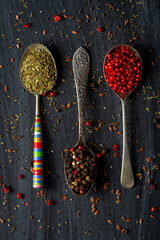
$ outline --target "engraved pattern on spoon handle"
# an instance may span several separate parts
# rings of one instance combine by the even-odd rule
[[[123,147],[122,160],[121,177],[121,185],[126,188],[130,188],[133,187],[134,183],[134,177],[132,167],[130,153],[129,149],[127,133],[126,120],[126,99],[121,99],[122,105],[123,124]]]
[[[73,68],[75,81],[77,94],[78,110],[79,129],[79,143],[84,143],[84,131],[85,113],[85,103],[87,84],[88,80],[89,68],[90,63],[89,56],[85,49],[81,47],[75,52],[75,53],[73,57]]]

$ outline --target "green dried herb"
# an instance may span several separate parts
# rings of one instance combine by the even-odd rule
[[[33,49],[26,53],[26,54],[23,59],[21,66],[20,75],[21,73],[21,80],[25,88],[30,92],[34,94],[38,94],[39,95],[44,93],[52,89],[55,84],[56,76],[56,67],[51,55],[43,49]]]

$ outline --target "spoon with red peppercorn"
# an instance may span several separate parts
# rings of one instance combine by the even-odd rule
[[[84,137],[85,112],[85,101],[87,85],[89,70],[89,66],[90,62],[88,54],[84,48],[80,47],[75,53],[73,57],[73,67],[74,75],[76,86],[78,106],[79,130],[79,136],[78,141],[76,145],[70,149],[66,157],[64,167],[65,171],[65,177],[71,191],[78,196],[84,196],[88,194],[94,185],[97,173],[97,165],[95,156],[88,146],[85,144]]]
[[[121,100],[122,104],[123,126],[123,150],[122,157],[121,180],[121,185],[126,188],[130,188],[134,186],[134,177],[132,167],[130,154],[129,150],[127,134],[126,119],[126,101],[129,95],[132,93],[139,83],[141,78],[142,72],[142,61],[140,56],[138,52],[132,47],[128,45],[117,45],[107,52],[104,61],[103,69],[105,78],[108,85]]]
[[[35,43],[28,46],[23,54],[20,65],[20,76],[21,82],[24,88],[28,91],[36,96],[36,106],[35,117],[34,140],[34,149],[33,172],[33,188],[40,188],[44,187],[43,166],[43,145],[42,130],[40,112],[40,95],[43,94],[52,89],[56,81],[57,73],[55,61],[51,53],[48,48],[43,45],[38,43]]]

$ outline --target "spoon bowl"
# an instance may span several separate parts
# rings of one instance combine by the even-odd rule
[[[96,167],[95,175],[93,180],[94,180],[92,184],[90,186],[89,190],[82,194],[78,193],[77,193],[74,191],[72,189],[68,181],[68,179],[66,169],[66,165],[68,161],[70,153],[70,151],[69,151],[66,156],[64,166],[64,172],[66,181],[70,189],[74,195],[81,197],[83,197],[89,194],[89,193],[92,189],[94,185],[97,175],[97,169]],[[91,149],[84,143],[80,144],[79,145],[79,141],[74,147],[71,147],[75,149],[79,147],[77,146],[81,146],[81,145],[89,151],[87,152],[90,152],[92,156],[95,160],[96,165],[97,165],[97,161],[95,156]]]
[[[40,95],[32,91],[29,91],[26,87],[22,80],[22,76],[21,71],[23,62],[26,56],[30,51],[38,49],[44,50],[46,52],[51,56],[55,70],[55,83],[57,79],[57,70],[55,60],[53,56],[47,47],[42,44],[38,43],[32,43],[34,44],[30,44],[26,49],[22,56],[20,63],[20,79],[23,86],[26,90],[35,95]],[[44,88],[44,92],[43,90],[42,94],[47,92],[45,90]],[[49,89],[52,90],[52,89],[53,88]]]
[[[117,49],[115,48],[123,47],[127,49],[128,49],[134,53],[135,53],[135,57],[136,55],[142,63],[141,55],[140,57],[140,55],[136,49],[131,46],[124,44],[120,44],[118,45],[117,45],[111,48],[106,54],[104,58],[103,67],[103,74],[105,77],[105,64],[107,57],[108,54],[113,52],[113,50]],[[121,99],[127,99],[129,96],[133,91],[129,91],[125,93],[124,94],[119,92],[120,93],[115,92],[109,85],[107,81],[106,82],[107,84],[116,95]],[[138,84],[139,86],[140,80],[137,85],[134,88],[134,89],[137,88]],[[143,66],[141,68],[143,71]]]
[[[123,146],[122,157],[121,178],[121,185],[126,188],[132,188],[134,185],[134,177],[132,167],[130,154],[128,142],[127,132],[126,111],[126,101],[129,95],[133,92],[140,82],[140,80],[142,72],[142,64],[140,64],[140,69],[139,69],[141,73],[137,83],[136,79],[134,74],[134,77],[132,75],[132,79],[131,83],[134,84],[134,87],[130,86],[129,82],[128,80],[129,87],[127,84],[128,90],[124,91],[124,93],[120,91],[123,91],[122,82],[122,77],[119,81],[119,85],[118,86],[118,82],[115,87],[115,91],[111,88],[115,86],[112,82],[110,87],[110,84],[109,86],[110,78],[107,82],[106,75],[108,74],[106,69],[105,69],[107,57],[108,59],[110,53],[112,57],[113,52],[114,54],[116,53],[114,51],[118,49],[119,51],[119,55],[122,57],[123,54],[121,54],[119,49],[124,49],[124,53],[126,51],[134,53],[131,55],[134,56],[134,62],[132,59],[132,64],[134,64],[135,58],[138,63],[138,61],[142,63],[142,60],[138,52],[132,47],[128,45],[121,44],[116,46],[115,46],[107,52],[104,59],[103,70],[104,76],[108,85],[116,95],[120,98],[122,105],[123,125]],[[119,67],[123,62],[124,64],[123,59],[120,64],[118,63]],[[116,58],[115,59],[116,54],[114,57],[113,63],[114,62]],[[133,73],[133,65],[132,67],[132,71],[131,76]],[[128,66],[123,64],[123,68],[124,66],[126,67]],[[123,78],[127,79],[123,74]],[[131,59],[128,63],[129,64],[131,63]],[[116,74],[116,78],[117,80],[117,72]],[[121,73],[120,72],[120,76],[119,79],[121,77]],[[120,84],[122,90],[120,90]],[[119,59],[117,62],[120,62]],[[132,82],[135,80],[135,83]],[[132,90],[130,92],[129,88],[130,89]],[[115,78],[111,77],[114,79],[116,79]],[[127,58],[127,57],[128,56],[124,57]],[[106,67],[109,68],[109,66]],[[130,71],[130,70],[131,69],[127,70]]]

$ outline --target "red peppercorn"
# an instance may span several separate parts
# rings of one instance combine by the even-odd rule
[[[51,200],[47,200],[47,204],[48,206],[53,204],[53,201]]]
[[[74,152],[74,148],[70,148],[72,149],[69,151]]]
[[[67,196],[66,195],[62,195],[62,199],[65,200],[67,199]]]
[[[47,93],[43,93],[42,96],[46,96]]]
[[[88,127],[92,125],[91,121],[87,121],[86,124]]]
[[[18,199],[21,199],[22,198],[22,194],[20,193],[18,193],[17,196]]]
[[[51,93],[50,91],[50,96],[53,97],[57,94],[56,93],[52,91]]]
[[[93,163],[92,166],[96,167],[96,163]]]
[[[23,179],[23,175],[21,173],[19,176],[18,174],[18,179]]]
[[[151,184],[150,186],[151,190],[154,190],[155,189],[155,185]]]
[[[54,18],[55,21],[57,22],[61,20],[61,16],[59,15],[55,15]]]
[[[82,190],[80,190],[80,194],[84,194],[84,191]]]
[[[102,33],[102,28],[99,26],[97,29],[98,31]]]
[[[81,146],[80,144],[78,147],[79,150],[82,150],[83,148],[82,144]]]
[[[31,24],[29,23],[25,24],[24,25],[25,28],[30,28],[31,26]]]
[[[79,158],[77,156],[76,161],[79,161]]]
[[[119,46],[121,47],[116,47],[109,53],[107,55],[105,62],[104,71],[104,75],[106,79],[107,82],[114,92],[121,93],[123,94],[128,92],[128,91],[132,92],[137,85],[140,79],[142,72],[142,64],[139,57],[137,57],[133,51],[129,49],[125,46]]]
[[[111,52],[110,54],[109,52],[107,55],[107,59],[108,57],[110,59],[112,56]]]
[[[113,150],[116,151],[119,149],[118,145],[116,143],[113,147]]]
[[[78,171],[76,170],[73,171],[74,174],[78,174]]]
[[[7,187],[4,187],[4,191],[5,193],[9,193],[10,191],[11,190]]]
[[[152,212],[156,212],[157,210],[157,208],[156,207],[152,207],[151,210]]]
[[[138,67],[141,67],[142,65],[143,64],[139,61],[137,64]]]
[[[96,156],[99,160],[102,156],[102,154],[101,153],[97,153]]]

